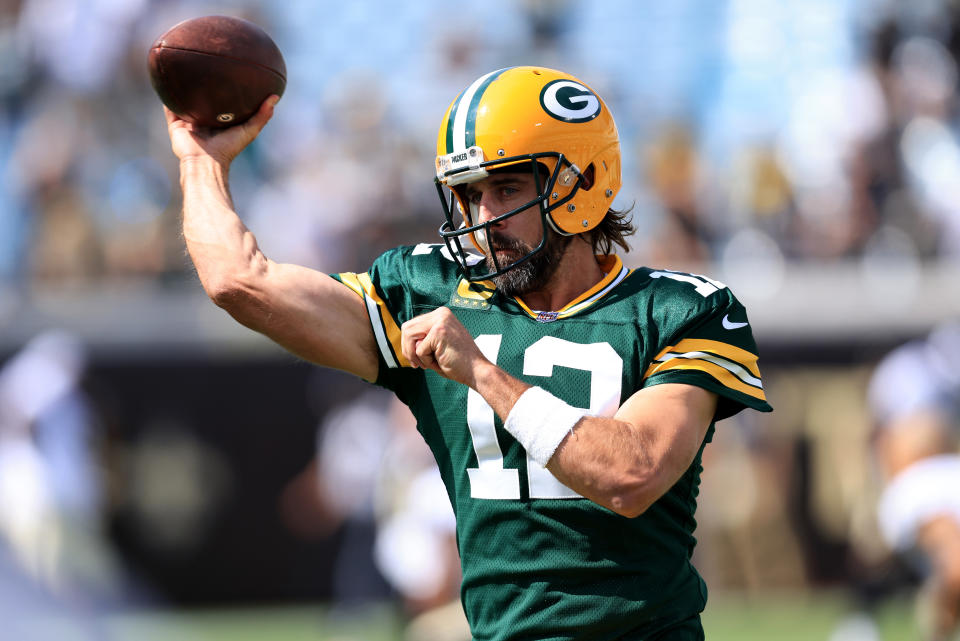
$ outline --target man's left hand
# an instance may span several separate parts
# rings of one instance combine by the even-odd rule
[[[480,351],[473,338],[448,307],[440,307],[433,311],[413,318],[403,324],[401,328],[401,349],[403,354],[414,367],[431,369],[452,380],[474,387],[476,367],[481,364],[489,363]]]

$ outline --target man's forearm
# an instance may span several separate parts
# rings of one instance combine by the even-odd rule
[[[471,386],[485,399],[497,415],[504,421],[520,396],[531,386],[515,378],[499,367],[488,361],[481,361],[476,369]]]
[[[536,390],[492,364],[483,364],[475,374],[472,387],[486,400],[502,420],[505,428],[520,442],[531,456],[545,465],[558,480],[584,496],[622,515],[631,517],[640,514],[674,484],[690,464],[700,446],[716,405],[715,396],[698,389],[683,390],[689,396],[672,396],[670,387],[649,390],[633,396],[615,417],[589,416],[541,390]],[[529,390],[531,398],[522,398]],[[648,408],[637,411],[642,404]]]
[[[631,440],[619,433],[629,427],[607,418],[591,417],[541,389],[535,389],[491,363],[484,362],[475,373],[472,386],[488,403],[501,419],[505,429],[517,439],[533,459],[546,466],[565,485],[592,500],[611,509],[617,509],[622,502],[620,485],[628,476],[625,472],[638,457],[630,454],[635,448]],[[603,428],[591,423],[604,422]],[[574,434],[574,426],[582,433]],[[553,455],[562,450],[563,456]]]
[[[228,167],[210,158],[185,159],[180,165],[183,196],[183,232],[186,245],[204,288],[211,297],[216,299],[226,285],[226,279],[240,275],[250,268],[259,252],[256,241],[234,210],[228,184]]]

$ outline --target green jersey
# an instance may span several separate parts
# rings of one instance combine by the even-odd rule
[[[444,246],[423,244],[387,251],[363,274],[345,273],[335,276],[364,299],[382,359],[377,383],[395,392],[415,413],[419,429],[436,458],[455,513],[463,577],[461,599],[476,641],[536,640],[641,640],[703,611],[707,588],[691,563],[702,449],[679,481],[638,518],[625,518],[578,495],[530,458],[479,394],[434,372],[410,367],[400,350],[400,325],[410,318],[447,305],[469,331],[486,357],[509,373],[595,415],[611,416],[636,390],[661,383],[687,383],[719,394],[716,421],[747,407],[769,412],[757,363],[757,352],[744,308],[722,283],[700,276],[644,268],[628,270],[615,255],[601,258],[605,279],[557,312],[537,312],[518,299],[501,296],[490,282],[471,284],[463,280]],[[710,441],[715,426],[710,425],[705,443]]]

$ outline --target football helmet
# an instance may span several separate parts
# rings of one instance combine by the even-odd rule
[[[439,232],[469,281],[485,280],[503,273],[529,259],[547,245],[548,229],[565,236],[589,231],[599,224],[607,213],[621,185],[619,134],[612,116],[602,99],[590,87],[565,72],[541,67],[525,66],[499,69],[479,77],[453,101],[443,117],[438,134],[435,183],[447,217]],[[481,274],[464,251],[461,239],[465,236],[486,256],[489,227],[534,206],[538,206],[543,225],[543,238],[537,247],[511,264],[499,265],[495,253],[490,253],[494,267]],[[479,224],[464,196],[464,186],[506,167],[532,171],[537,189],[536,199],[488,221]]]

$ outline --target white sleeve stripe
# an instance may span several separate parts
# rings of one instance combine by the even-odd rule
[[[394,355],[390,344],[386,336],[386,333],[380,313],[379,305],[370,297],[364,294],[364,301],[366,305],[372,328],[380,351],[389,368],[398,368],[399,366]]]
[[[745,368],[739,364],[706,352],[698,351],[693,352],[679,353],[670,352],[662,359],[658,362],[666,362],[674,358],[690,359],[692,360],[696,359],[703,360],[713,363],[725,369],[742,381],[747,384],[763,390],[762,380],[755,377]]]

